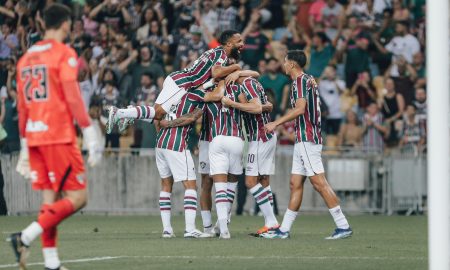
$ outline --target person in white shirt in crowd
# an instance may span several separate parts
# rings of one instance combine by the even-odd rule
[[[336,70],[334,66],[329,65],[325,69],[320,79],[319,86],[319,90],[320,96],[327,106],[328,108],[328,115],[326,116],[325,133],[330,135],[334,135],[338,133],[340,125],[342,120],[343,114],[341,111],[341,93],[345,90],[346,86],[344,81],[339,79],[336,75]]]

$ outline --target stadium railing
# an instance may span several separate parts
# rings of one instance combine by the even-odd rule
[[[426,156],[422,154],[398,153],[381,154],[374,149],[332,147],[323,149],[323,159],[327,178],[339,197],[344,211],[354,213],[374,213],[385,214],[421,212],[425,210],[426,194]],[[88,177],[89,202],[83,213],[100,214],[157,214],[159,210],[158,203],[160,187],[160,181],[153,150],[132,151],[121,149],[119,150],[109,150],[105,153],[103,162],[97,167],[88,170]],[[22,178],[15,170],[18,154],[0,155],[0,160],[5,182],[4,193],[9,213],[13,215],[29,214],[37,212],[41,201],[40,194],[32,191],[29,180]],[[289,198],[289,184],[292,162],[293,146],[278,146],[276,156],[276,174],[271,177],[271,187],[277,198],[278,207],[282,213],[286,209]],[[307,180],[303,200],[302,211],[320,212],[328,210],[320,196]],[[172,198],[172,209],[174,213],[183,213],[183,187],[175,183]],[[255,202],[249,193],[244,211],[252,214]]]

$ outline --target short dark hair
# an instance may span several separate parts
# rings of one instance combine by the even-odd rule
[[[304,68],[307,62],[307,57],[304,51],[300,50],[289,50],[286,56],[288,60],[296,62],[302,69]]]
[[[60,4],[51,4],[48,8],[47,7],[44,11],[44,20],[46,29],[56,29],[60,28],[63,23],[69,20],[71,20],[71,11],[67,6]]]
[[[232,37],[236,34],[239,34],[239,31],[235,30],[226,30],[222,32],[218,40],[221,45],[225,45],[231,37]]]
[[[146,71],[147,72],[143,72],[141,75],[141,78],[143,76],[147,76],[148,77],[152,80],[153,80],[153,76],[152,73]]]

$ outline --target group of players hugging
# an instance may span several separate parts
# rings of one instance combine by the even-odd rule
[[[237,178],[243,171],[244,135],[248,141],[248,152],[246,157],[245,182],[264,216],[264,226],[253,235],[260,237],[286,239],[298,213],[302,200],[304,183],[307,177],[323,198],[336,224],[336,229],[327,239],[340,239],[350,237],[353,232],[340,208],[338,198],[326,180],[321,157],[322,148],[320,102],[317,85],[313,77],[303,72],[307,59],[305,52],[298,50],[288,51],[283,66],[286,73],[293,81],[290,97],[292,109],[274,121],[269,118],[273,107],[267,99],[264,89],[257,79],[258,71],[243,70],[237,62],[244,44],[239,31],[228,30],[219,35],[220,46],[203,53],[189,68],[174,72],[167,76],[154,106],[137,106],[120,109],[115,107],[109,109],[107,133],[116,128],[123,131],[136,120],[153,122],[159,128],[155,153],[157,166],[161,179],[161,189],[159,201],[163,230],[162,237],[167,238],[175,237],[171,224],[171,193],[174,182],[180,182],[184,185],[185,238],[206,238],[218,236],[222,239],[229,239],[231,235],[228,227],[237,185]],[[65,269],[61,264],[57,253],[56,240],[58,224],[84,206],[87,200],[85,170],[82,157],[76,143],[76,133],[73,125],[74,119],[82,129],[83,135],[89,143],[88,165],[94,166],[101,160],[101,154],[97,151],[100,141],[83,106],[77,79],[77,60],[75,51],[62,43],[71,31],[71,11],[60,4],[53,4],[43,13],[46,26],[45,38],[31,47],[18,63],[17,74],[19,122],[22,146],[16,171],[32,180],[32,187],[43,192],[43,202],[37,220],[20,232],[12,234],[9,238],[20,268],[25,269],[29,247],[32,241],[41,236],[46,269]],[[290,185],[291,191],[288,207],[280,226],[275,216],[272,205],[272,195],[269,179],[275,172],[276,127],[288,121],[295,121],[296,142],[294,148]],[[188,135],[194,124],[202,116],[202,123],[199,146],[199,172],[202,176],[200,202],[204,231],[197,230],[195,224],[198,201],[195,166],[190,152],[187,148]],[[213,185],[215,190],[215,206],[217,213],[217,222],[213,223],[211,215],[212,203],[211,195]]]

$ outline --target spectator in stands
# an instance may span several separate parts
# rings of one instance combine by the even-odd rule
[[[368,50],[369,40],[369,36],[361,26],[360,22],[357,17],[353,16],[349,16],[347,22],[348,20],[348,29],[344,30],[339,42],[338,47],[338,54],[341,58],[345,55],[345,77],[346,85],[353,85],[356,80],[357,80],[358,74],[369,70],[370,56]]]
[[[142,44],[147,41],[150,34],[151,23],[156,20],[158,20],[156,12],[151,7],[147,7],[144,11],[144,16],[140,26],[137,30],[136,35],[136,40],[140,42]]]
[[[338,146],[349,147],[359,147],[362,145],[363,133],[363,129],[360,125],[358,120],[357,115],[354,111],[350,110],[346,114],[346,122],[342,124],[339,130],[338,137]]]
[[[336,0],[327,0],[326,5],[322,8],[321,13],[321,20],[324,26],[325,32],[329,40],[334,40],[337,36],[342,23],[342,19],[344,15],[344,10],[341,4],[337,3]]]
[[[129,62],[129,63],[133,62],[128,68],[129,73],[131,74],[132,80],[131,88],[133,92],[140,84],[141,75],[144,73],[150,73],[155,80],[160,90],[162,88],[165,74],[163,69],[160,65],[156,63],[151,61],[152,57],[152,53],[148,46],[141,46],[139,50],[139,56],[137,53],[133,53]],[[129,97],[135,96],[134,92],[128,94]],[[137,58],[137,62],[133,60]]]
[[[99,32],[95,39],[96,44],[100,46],[101,46],[101,48],[105,50],[109,50],[113,44],[114,38],[115,35],[113,30],[105,23],[100,23],[99,26]]]
[[[306,72],[317,78],[321,76],[325,68],[330,62],[333,58],[335,51],[334,45],[330,43],[324,32],[319,32],[314,34],[310,48],[311,54],[309,64],[309,66]]]
[[[104,151],[105,146],[106,142],[105,135],[106,126],[105,126],[107,121],[106,117],[102,116],[102,108],[101,104],[98,100],[94,100],[89,106],[88,113],[89,111],[89,115],[91,118],[92,124],[97,134],[97,138],[101,138],[100,141],[98,151]],[[89,142],[87,142],[84,137],[83,139],[82,150],[87,152]]]
[[[3,153],[9,153],[20,150],[20,141],[18,125],[17,100],[17,94],[15,88],[15,62],[10,62],[7,67],[8,73],[7,84],[1,88],[0,93],[1,104],[0,105],[1,109],[0,114],[0,123],[3,127],[7,134],[7,136],[2,142],[2,147],[1,149]]]
[[[406,106],[407,105],[411,104],[414,99],[414,82],[417,76],[417,74],[414,68],[400,55],[396,61],[386,72],[385,76],[386,78],[390,76],[393,80],[395,84],[396,91],[402,95],[405,101]]]
[[[282,43],[286,44],[288,50],[304,50],[311,42],[311,40],[307,33],[295,20],[291,20],[291,21],[288,25],[287,31],[285,33],[281,40]]]
[[[219,7],[218,14],[218,32],[220,33],[226,30],[235,29],[236,29],[237,25],[238,13],[237,9],[232,5],[232,1],[230,0],[222,0],[221,3],[222,5],[220,9]]]
[[[163,20],[161,24],[158,20],[153,20],[150,25],[150,30],[148,34],[147,39],[141,41],[141,46],[144,45],[150,46],[152,53],[152,62],[159,64],[162,67],[164,67],[164,54],[168,53],[169,48],[168,37],[166,26],[167,24],[167,20]]]
[[[376,102],[377,98],[376,95],[376,91],[372,84],[371,85],[370,74],[367,72],[363,72],[358,75],[358,78],[351,88],[351,94],[357,96],[358,104],[358,115],[361,115],[366,109],[370,103],[375,102]]]
[[[19,41],[16,34],[12,31],[13,29],[13,22],[11,21],[6,21],[1,25],[0,46],[0,61],[5,60],[13,56],[13,54],[18,47],[19,45]]]
[[[326,128],[325,133],[331,135],[335,135],[338,133],[339,129],[342,119],[341,104],[340,97],[342,92],[345,91],[345,82],[336,77],[336,71],[334,66],[327,66],[324,71],[320,79],[319,86],[319,91],[321,99],[326,104],[328,109],[328,113],[325,118],[326,124],[324,125]]]
[[[195,24],[191,26],[189,31],[191,35],[189,40],[186,46],[186,50],[180,55],[181,57],[181,67],[179,68],[183,69],[187,67],[191,63],[193,58],[195,58],[194,61],[204,52],[208,49],[208,48],[207,44],[203,41],[202,36],[202,32],[200,27]],[[193,57],[193,55],[197,56],[198,57]]]
[[[409,11],[403,3],[403,0],[392,0],[393,16],[394,20],[399,21],[407,21],[410,19],[410,15]]]
[[[89,110],[91,99],[95,92],[95,90],[91,80],[90,81],[89,67],[84,67],[86,68],[79,69],[78,76],[78,80],[82,98],[83,98],[84,104],[87,112]]]
[[[322,10],[325,6],[326,5],[326,1],[324,0],[315,0],[313,4],[310,6],[309,11],[309,17],[308,15],[309,21],[309,25],[310,29],[314,30],[318,24],[321,24],[322,20]]]
[[[97,21],[96,21],[90,17],[90,13],[92,10],[93,6],[91,1],[86,1],[86,2],[83,8],[83,16],[82,14],[83,27],[87,34],[88,34],[93,38],[97,36],[98,30],[99,25]]]
[[[288,98],[290,93],[290,89],[289,80],[280,70],[280,65],[278,61],[274,58],[269,58],[266,62],[266,73],[262,75],[259,79],[260,82],[265,89],[272,89],[275,97],[275,103],[278,109],[277,114],[283,114],[286,109],[288,102]]]
[[[379,18],[379,25],[378,29],[374,29],[375,32],[371,35],[371,40],[376,46],[377,42],[381,47],[385,47],[395,35],[395,22],[392,17],[392,9],[387,9],[382,12],[382,17]],[[373,51],[373,62],[377,64],[380,73],[383,75],[392,62],[391,58],[392,58],[390,54],[383,53],[379,50]]]
[[[90,18],[95,20],[101,23],[105,23],[113,29],[113,31],[117,31],[124,28],[127,24],[131,22],[131,18],[127,8],[129,1],[108,0],[104,0],[104,1],[97,5],[89,14]]]
[[[141,86],[136,97],[136,105],[144,105],[153,106],[159,93],[159,90],[152,77],[151,73],[143,73],[141,77]],[[140,128],[142,133],[140,142],[138,140],[139,138],[134,137],[135,139],[134,145],[138,144],[140,148],[155,148],[157,132],[155,126],[151,123],[140,121],[136,124],[136,129]]]
[[[131,19],[130,24],[130,30],[134,32],[135,31],[140,27],[143,20],[144,15],[142,11],[144,6],[143,0],[133,0],[133,5],[129,5],[128,7],[128,11],[130,15]]]
[[[205,1],[200,1],[201,14],[201,18],[203,22],[211,33],[215,33],[217,31],[218,27],[218,21],[219,17],[215,7],[212,0],[203,0]]]
[[[422,121],[426,121],[427,115],[427,104],[426,99],[427,97],[426,92],[424,88],[417,88],[415,91],[415,99],[413,102],[413,104],[416,109],[416,113],[420,120]]]
[[[245,44],[242,52],[241,57],[245,64],[249,65],[249,68],[255,70],[257,67],[260,60],[264,59],[265,51],[270,47],[268,38],[260,31],[260,20],[261,16],[259,12],[255,10],[252,14],[251,18],[242,35]]]
[[[395,85],[393,79],[389,78],[385,80],[385,94],[379,105],[380,108],[386,123],[390,127],[390,131],[386,139],[387,146],[395,146],[398,142],[398,136],[400,129],[398,122],[402,118],[405,108],[405,102],[404,98],[402,94],[396,92]]]
[[[363,126],[363,146],[366,151],[371,152],[382,153],[384,149],[384,138],[388,137],[389,131],[389,127],[384,123],[382,114],[379,111],[377,104],[375,102],[371,102],[367,107],[366,113],[364,114],[362,122]]]
[[[403,124],[399,146],[407,150],[414,149],[412,150],[421,149],[425,145],[426,139],[426,128],[420,120],[420,117],[416,113],[416,108],[412,105],[408,105],[402,120],[402,126]]]
[[[412,65],[415,71],[417,76],[416,77],[415,88],[425,87],[426,83],[426,72],[425,61],[423,52],[419,51],[413,57],[413,61]]]

